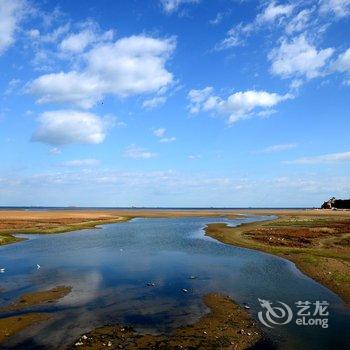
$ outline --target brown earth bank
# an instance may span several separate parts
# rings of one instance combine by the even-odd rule
[[[47,303],[52,303],[62,298],[71,292],[71,287],[63,286],[58,286],[46,291],[41,291],[25,294],[20,297],[18,301],[7,306],[1,308],[0,312],[10,312],[23,310],[27,308]],[[50,317],[48,313],[33,312],[31,313],[26,313],[22,315],[4,317],[2,318],[0,314],[0,349],[2,343],[9,339],[12,336],[28,327],[32,326],[40,322],[47,321]]]
[[[164,218],[206,216],[228,216],[232,217],[236,215],[234,210],[164,210],[118,209],[120,210],[111,209],[109,210],[49,210],[45,211],[9,210],[0,210],[0,245],[12,243],[22,240],[11,235],[17,233],[31,233],[42,234],[59,233],[83,229],[94,228],[99,225],[110,223],[122,222],[136,217],[159,218]]]
[[[33,313],[20,316],[15,316],[4,318],[0,318],[0,349],[2,343],[9,338],[19,332],[28,327],[38,323],[49,319],[51,317],[47,314],[43,313]]]
[[[42,304],[51,303],[58,300],[62,298],[71,292],[71,286],[58,286],[49,290],[30,293],[25,294],[21,296],[19,300],[7,306],[0,308],[0,312],[4,312],[19,311],[30,307],[35,306]]]
[[[137,334],[131,327],[125,327],[118,325],[113,325],[101,327],[81,336],[72,347],[74,349],[125,349],[129,350],[142,349],[165,349],[163,350],[173,349],[247,349],[257,342],[262,336],[262,334],[250,317],[246,310],[233,302],[229,297],[214,293],[204,296],[204,303],[211,309],[210,313],[202,317],[199,321],[192,325],[178,328],[168,335]]]
[[[263,251],[280,256],[294,262],[301,271],[323,284],[336,293],[349,305],[350,299],[350,212],[346,211],[336,212],[324,210],[297,211],[269,210],[253,210],[254,214],[264,215],[271,214],[278,215],[278,219],[269,221],[244,224],[233,228],[223,224],[210,224],[205,228],[206,234],[225,243]]]

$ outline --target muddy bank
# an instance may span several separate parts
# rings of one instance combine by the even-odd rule
[[[0,312],[4,313],[20,311],[32,307],[48,303],[52,303],[62,298],[71,292],[71,287],[63,286],[59,286],[48,290],[25,294],[20,297],[18,301],[11,304],[0,309]],[[35,312],[31,313],[24,313],[26,314],[0,318],[0,349],[2,343],[9,339],[12,336],[28,327],[32,326],[40,322],[48,320],[51,316],[46,313]]]
[[[30,293],[22,295],[19,300],[7,306],[0,308],[0,312],[6,312],[19,311],[30,307],[39,305],[47,303],[51,303],[56,301],[62,298],[71,292],[71,287],[65,286],[58,286],[49,290]]]
[[[120,216],[116,212],[100,211],[41,211],[23,211],[15,210],[13,211],[0,211],[0,245],[14,243],[23,239],[15,237],[12,234],[21,233],[48,234],[55,233],[62,233],[77,230],[93,228],[102,224],[122,222],[130,218]]]
[[[337,215],[316,215],[317,211],[313,211],[313,215],[301,215],[296,212],[294,216],[283,212],[278,219],[267,222],[259,222],[247,224],[232,228],[224,224],[210,224],[205,228],[206,234],[225,243],[263,251],[283,257],[295,263],[299,269],[317,281],[325,285],[336,293],[349,305],[350,302],[350,216],[348,212]]]
[[[262,334],[246,310],[233,302],[229,297],[214,293],[204,296],[205,305],[210,308],[210,313],[202,317],[199,321],[192,325],[179,328],[175,330],[170,335],[160,335],[138,334],[130,327],[126,327],[119,325],[114,325],[101,327],[81,336],[72,347],[74,349],[103,349],[107,348],[116,349],[183,349],[245,349],[250,347],[257,343],[261,338]]]
[[[51,317],[47,314],[43,313],[33,313],[25,315],[9,317],[0,319],[0,345],[10,337],[21,331],[26,328],[35,324],[49,319]]]

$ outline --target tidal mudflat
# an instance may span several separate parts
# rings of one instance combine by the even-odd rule
[[[305,211],[277,210],[260,210],[254,212],[265,215],[273,213],[279,217],[269,221],[244,224],[233,228],[223,224],[209,224],[206,228],[207,234],[221,241],[232,245],[251,248],[281,256],[292,261],[305,273],[326,286],[336,293],[349,305],[350,301],[350,211],[309,210]]]
[[[344,347],[348,344],[349,312],[340,298],[329,290],[300,272],[290,261],[254,250],[227,245],[205,235],[204,228],[210,223],[219,223],[234,226],[259,220],[267,220],[271,217],[243,217],[232,219],[221,217],[197,217],[181,218],[138,218],[114,224],[103,225],[100,230],[90,229],[62,234],[40,235],[23,235],[27,240],[0,248],[0,265],[7,269],[1,275],[1,308],[13,304],[21,295],[43,290],[49,290],[57,286],[71,286],[71,292],[56,302],[32,306],[24,310],[2,313],[1,317],[18,316],[22,314],[41,313],[49,314],[50,318],[25,329],[8,339],[2,346],[8,348],[21,346],[29,349],[41,346],[49,348],[65,348],[74,344],[82,335],[107,325],[131,326],[138,334],[171,334],[176,328],[196,324],[209,310],[202,299],[211,292],[228,296],[242,306],[249,305],[249,315],[257,321],[257,313],[261,310],[258,299],[279,300],[292,305],[299,300],[326,300],[330,303],[329,312],[329,328],[301,327],[291,324],[272,329],[263,329],[267,337],[280,349],[295,348],[328,349],[335,345]]]

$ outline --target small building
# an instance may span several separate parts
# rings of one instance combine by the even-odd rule
[[[321,209],[330,209],[334,210],[339,209],[350,209],[350,199],[346,200],[338,199],[337,200],[334,196],[327,201],[322,204]]]

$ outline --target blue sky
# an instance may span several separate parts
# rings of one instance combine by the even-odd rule
[[[350,197],[350,120],[350,0],[260,1],[217,0],[71,1],[0,0],[0,205],[91,206],[317,206],[330,196]]]

